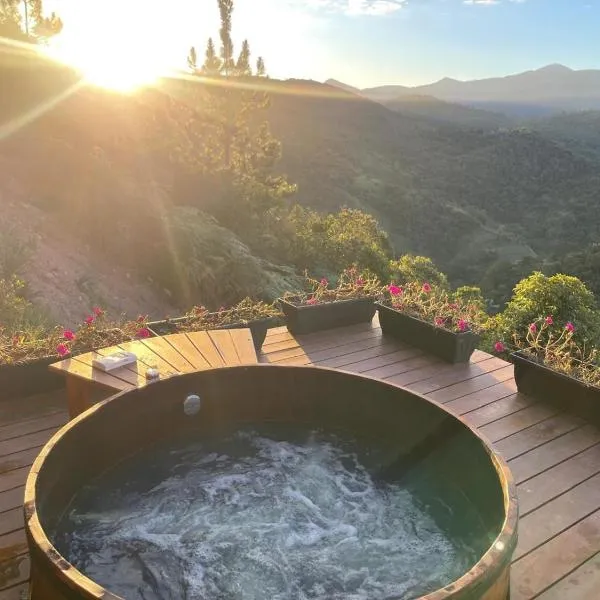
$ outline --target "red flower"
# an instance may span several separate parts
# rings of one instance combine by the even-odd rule
[[[148,317],[147,315],[139,315],[136,321],[138,323],[142,323],[146,321]]]
[[[100,307],[95,307],[93,308],[93,312],[96,316],[100,316],[105,312]]]
[[[95,318],[93,315],[89,315],[91,316],[86,317],[85,322],[85,324],[90,325],[94,322]]]
[[[445,319],[441,317],[436,317],[434,320],[434,322],[436,326],[443,326],[445,322]]]
[[[462,319],[459,319],[457,322],[457,328],[462,332],[466,331],[469,327],[468,322]]]
[[[423,284],[422,289],[423,292],[428,293],[432,291],[431,285],[427,282]]]
[[[69,329],[66,329],[63,334],[64,339],[69,341],[73,341],[75,339],[75,335],[73,331]]]
[[[529,325],[529,331],[532,333],[536,333],[537,331],[537,325],[534,323],[533,323]]]
[[[494,350],[498,353],[501,353],[505,351],[505,347],[503,343],[501,341],[497,341],[494,346]]]
[[[136,337],[141,338],[148,338],[151,336],[151,332],[148,328],[144,327],[139,329],[136,334]]]
[[[323,277],[320,281],[320,285],[324,287],[327,287],[328,285],[328,281],[327,279]]]
[[[358,278],[356,281],[356,285],[359,287],[365,286],[364,285],[364,280],[362,278]]]
[[[388,284],[388,289],[389,293],[393,296],[397,296],[401,294],[402,294],[402,288],[398,286],[391,284],[389,286]]]
[[[311,297],[307,299],[306,304],[310,305],[314,305],[317,304],[318,300],[313,296],[311,296]]]
[[[61,343],[57,345],[56,350],[57,354],[62,357],[67,356],[70,352],[70,351],[67,345],[62,343]]]
[[[567,322],[565,326],[565,328],[568,332],[573,333],[575,330],[575,328],[572,322]]]
[[[553,320],[552,316],[547,316],[545,319],[545,324],[551,326],[549,325],[553,325]]]

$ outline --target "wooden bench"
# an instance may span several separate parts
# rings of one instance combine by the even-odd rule
[[[147,385],[146,372],[152,367],[159,371],[161,379],[188,373],[225,366],[258,363],[250,329],[229,329],[176,334],[128,342],[69,358],[50,365],[49,369],[66,376],[67,397],[69,414],[71,419],[88,409],[92,404],[92,397],[96,388],[102,388],[115,393]],[[92,368],[92,362],[95,357],[108,355],[117,351],[133,352],[137,356],[138,362],[107,372]]]

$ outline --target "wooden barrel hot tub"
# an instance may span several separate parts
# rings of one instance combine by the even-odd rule
[[[31,557],[31,600],[107,599],[120,598],[86,576],[66,560],[53,545],[52,533],[80,488],[114,465],[167,437],[192,435],[199,439],[225,425],[249,423],[302,424],[324,430],[349,432],[377,456],[377,476],[393,480],[409,476],[418,478],[421,468],[435,474],[432,494],[440,496],[454,517],[431,515],[457,543],[467,542],[478,551],[471,567],[454,580],[419,597],[429,600],[504,600],[509,597],[510,562],[517,540],[517,492],[506,464],[475,431],[440,406],[421,396],[374,379],[323,368],[259,365],[217,369],[171,378],[134,391],[121,393],[91,408],[61,429],[46,445],[34,463],[26,484],[24,509],[27,536]],[[200,398],[200,407],[183,406],[192,393]],[[468,514],[477,518],[477,539],[473,539],[474,524]],[[469,511],[460,503],[468,501]]]

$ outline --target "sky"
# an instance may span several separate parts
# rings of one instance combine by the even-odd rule
[[[600,0],[236,0],[233,21],[233,36],[238,48],[243,38],[248,38],[254,56],[263,55],[270,76],[280,78],[306,78],[322,81],[331,77],[361,88],[387,84],[420,85],[448,77],[464,80],[506,75],[557,63],[577,69],[600,68]],[[189,46],[196,45],[201,56],[208,36],[218,37],[217,0],[45,0],[46,11],[56,10],[65,22],[64,37],[72,52],[120,53],[126,50],[135,66],[147,61],[160,62],[170,66],[184,66]]]

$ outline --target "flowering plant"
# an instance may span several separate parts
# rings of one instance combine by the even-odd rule
[[[391,283],[382,290],[382,297],[381,304],[403,313],[447,330],[461,333],[469,331],[475,332],[479,330],[485,318],[481,300],[477,295],[470,293],[462,293],[460,289],[455,292],[450,292],[440,287],[429,284],[412,281],[403,286]]]
[[[103,347],[111,346],[130,340],[150,337],[151,333],[147,326],[147,316],[141,316],[135,321],[128,320],[112,321],[108,319],[104,310],[96,306],[88,317],[74,329],[69,328],[57,327],[49,331],[37,330],[19,331],[9,335],[0,329],[0,364],[15,364],[27,362],[36,359],[57,356],[63,358],[75,354],[79,354]]]
[[[574,339],[575,327],[572,322],[556,324],[552,316],[548,315],[529,324],[525,337],[514,332],[510,346],[503,341],[496,341],[494,347],[495,353],[502,354],[518,351],[523,356],[556,371],[575,378],[591,385],[600,386],[600,355],[598,349],[587,350],[579,346]]]
[[[360,272],[354,265],[346,269],[339,275],[336,287],[331,286],[328,280],[324,277],[319,280],[312,278],[305,272],[305,290],[302,294],[287,292],[282,299],[297,305],[314,305],[342,300],[362,298],[374,298],[378,296],[381,284],[377,277],[368,272]]]
[[[237,304],[229,308],[222,307],[214,312],[209,311],[205,306],[196,306],[184,316],[182,320],[177,323],[177,329],[180,331],[199,331],[216,328],[227,325],[240,324],[245,324],[249,322],[254,321],[272,318],[280,316],[280,313],[274,305],[259,301],[254,301],[249,298],[245,298]]]

